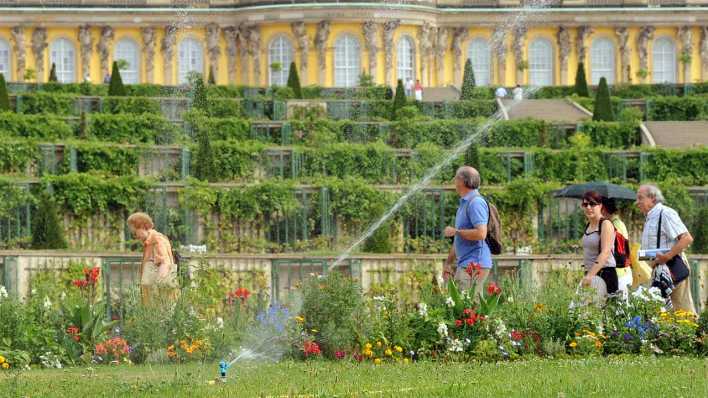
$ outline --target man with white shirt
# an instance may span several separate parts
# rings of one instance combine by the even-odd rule
[[[693,241],[693,238],[678,214],[675,210],[663,204],[664,198],[659,188],[653,185],[641,185],[638,191],[636,203],[638,207],[646,217],[641,241],[642,249],[656,249],[663,248],[670,249],[668,253],[657,255],[651,266],[655,267],[660,264],[665,264],[675,256],[683,256],[683,253]],[[674,309],[695,313],[690,287],[690,276],[676,284],[670,296]],[[657,236],[659,236],[659,245],[657,248]]]
[[[495,96],[500,99],[504,99],[508,94],[507,90],[502,86],[501,86],[497,88],[495,92]]]

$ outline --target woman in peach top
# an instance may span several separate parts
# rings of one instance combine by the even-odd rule
[[[132,234],[144,244],[143,258],[140,269],[140,281],[142,301],[145,305],[157,294],[165,299],[176,300],[178,284],[177,277],[177,268],[173,257],[171,244],[168,238],[154,229],[154,223],[148,214],[138,212],[133,214],[128,218],[127,222]]]

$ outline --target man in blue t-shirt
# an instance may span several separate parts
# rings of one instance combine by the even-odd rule
[[[485,240],[487,233],[487,225],[489,218],[489,209],[487,203],[478,191],[481,181],[479,172],[471,166],[462,166],[457,170],[454,180],[457,193],[461,197],[455,220],[455,227],[449,226],[445,228],[444,233],[446,237],[454,237],[454,242],[445,265],[445,271],[447,275],[454,275],[455,280],[460,288],[466,290],[475,285],[475,298],[481,293],[483,286],[492,266],[491,250]],[[457,257],[456,267],[452,266]],[[471,268],[469,264],[475,264]]]

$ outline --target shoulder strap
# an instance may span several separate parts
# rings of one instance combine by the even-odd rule
[[[661,228],[663,212],[663,208],[660,212],[658,225],[657,230],[657,236],[656,245],[656,249],[659,249],[660,247],[660,240]]]
[[[598,228],[597,232],[599,237],[598,252],[598,256],[602,251],[602,226],[603,222],[608,221],[612,221],[606,218],[601,218]],[[614,230],[614,224],[612,224]],[[586,229],[587,231],[587,226]]]

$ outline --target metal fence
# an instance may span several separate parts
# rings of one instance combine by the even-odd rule
[[[333,268],[333,259],[313,258],[302,258],[300,259],[276,259],[272,261],[271,272],[272,289],[271,293],[273,302],[288,302],[292,299],[294,291],[300,288],[310,278],[317,277],[332,272],[342,272],[357,279],[361,279],[361,264],[360,260],[345,259],[342,264]]]

